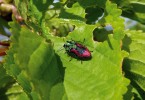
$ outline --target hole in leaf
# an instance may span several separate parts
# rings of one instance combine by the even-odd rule
[[[73,4],[77,2],[77,0],[68,0],[67,3],[67,7],[71,8],[73,5]]]
[[[108,26],[105,27],[97,28],[93,31],[93,37],[95,41],[102,42],[106,40],[107,40],[108,36],[108,34],[112,34],[113,30],[109,25],[109,29]]]
[[[94,23],[98,22],[98,20],[102,18],[104,11],[103,9],[97,6],[93,7],[89,7],[85,9],[87,10],[85,12],[87,13],[85,17],[87,19],[86,23],[89,24],[96,24]]]

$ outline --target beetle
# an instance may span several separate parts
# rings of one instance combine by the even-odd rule
[[[78,42],[77,42],[73,40],[68,40],[70,41],[66,41],[66,43],[62,46],[64,47],[67,54],[74,58],[81,60],[90,60],[92,58],[91,53],[88,48]]]

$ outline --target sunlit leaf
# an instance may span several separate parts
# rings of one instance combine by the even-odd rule
[[[11,44],[6,54],[4,67],[8,75],[12,76],[23,90],[18,96],[35,100],[97,100],[106,100],[139,99],[144,98],[145,89],[144,80],[145,80],[144,75],[145,72],[144,67],[144,42],[145,38],[144,33],[137,31],[125,31],[124,19],[121,17],[122,15],[144,23],[144,1],[134,0],[90,0],[62,0],[58,1],[50,0],[24,0],[16,0],[15,4],[24,20],[22,25],[14,21],[10,23],[12,35],[10,39],[11,40]],[[67,40],[73,40],[81,44],[90,50],[92,57],[91,59],[84,59],[69,57],[63,46]],[[1,81],[3,86],[5,81]],[[109,25],[110,29],[106,29]],[[129,78],[131,82],[129,85]],[[12,90],[16,89],[15,86]],[[3,74],[0,70],[0,74]],[[12,91],[12,97],[14,95]]]
[[[121,10],[117,8],[117,5],[112,3],[109,1],[107,1],[106,4],[106,10],[107,16],[105,18],[107,26],[108,24],[112,26],[113,30],[114,38],[117,39],[122,39],[124,37],[125,33],[123,32],[124,28],[124,19],[120,17],[122,11]]]
[[[15,31],[19,32],[19,34],[13,34],[12,39],[13,41],[11,46],[10,51],[9,50],[6,57],[6,61],[5,68],[6,68],[8,73],[14,77],[26,92],[29,97],[33,98],[37,98],[45,100],[47,100],[49,97],[50,99],[49,95],[51,92],[51,88],[58,83],[61,83],[62,79],[60,71],[59,72],[60,68],[58,66],[57,60],[55,56],[55,54],[52,48],[54,47],[50,41],[47,41],[43,38],[35,33],[32,32],[26,27],[25,26],[20,29],[22,30],[19,30],[19,25],[18,27],[16,23],[11,23],[11,27],[15,27],[16,28],[12,29],[13,33]],[[14,55],[11,55],[11,53],[14,53]],[[11,68],[8,67],[10,66]],[[57,90],[60,91],[62,90]]]
[[[68,37],[65,39],[67,40],[72,38],[73,40],[77,41],[77,40],[84,45],[85,45],[92,51],[92,59],[87,61],[82,61],[82,64],[80,60],[72,59],[70,62],[70,57],[67,56],[67,54],[64,54],[64,50],[62,51],[57,51],[60,50],[58,49],[63,47],[64,41],[63,43],[63,39],[59,38],[55,39],[56,43],[54,45],[55,50],[56,48],[56,53],[59,55],[62,60],[64,67],[66,67],[64,81],[64,85],[68,99],[71,100],[79,100],[81,99],[86,100],[90,99],[95,100],[96,98],[101,100],[104,99],[120,99],[124,98],[122,96],[126,91],[127,90],[126,86],[128,85],[129,81],[123,76],[121,68],[121,65],[123,58],[122,52],[120,46],[120,42],[117,40],[113,39],[112,34],[111,36],[110,34],[108,39],[102,43],[94,43],[92,40],[92,35],[93,29],[96,27],[89,25],[80,24],[80,26],[78,25],[73,32],[69,33]],[[88,38],[86,40],[83,44],[82,40],[86,37]]]

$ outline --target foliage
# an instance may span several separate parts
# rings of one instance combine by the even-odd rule
[[[133,19],[142,23],[145,24],[145,18],[143,17],[145,14],[145,9],[144,11],[145,5],[145,1],[143,0],[111,0],[117,3],[122,10],[123,11],[122,15],[129,18]]]
[[[0,68],[1,80],[0,84],[2,96],[8,99],[41,100],[121,100],[144,99],[145,87],[144,83],[145,79],[145,59],[144,55],[145,47],[145,34],[141,31],[125,30],[124,20],[121,16],[131,18],[144,24],[144,18],[142,17],[144,13],[143,6],[144,8],[144,1],[132,0],[62,0],[55,2],[52,0],[15,0],[14,4],[18,10],[24,21],[20,21],[14,18],[9,24],[3,21],[4,25],[10,28],[12,34],[10,38],[11,44],[8,51]],[[93,59],[80,61],[79,59],[73,59],[69,61],[71,59],[65,52],[62,45],[68,40],[72,40],[77,41],[88,48],[91,52]],[[6,34],[3,29],[1,33]]]

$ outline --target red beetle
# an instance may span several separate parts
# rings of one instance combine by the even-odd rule
[[[92,55],[91,57],[91,53],[88,49],[88,48],[79,43],[72,40],[71,41],[67,41],[64,45],[65,46],[63,46],[68,54],[69,55],[74,58],[82,60],[87,60],[91,59]]]

